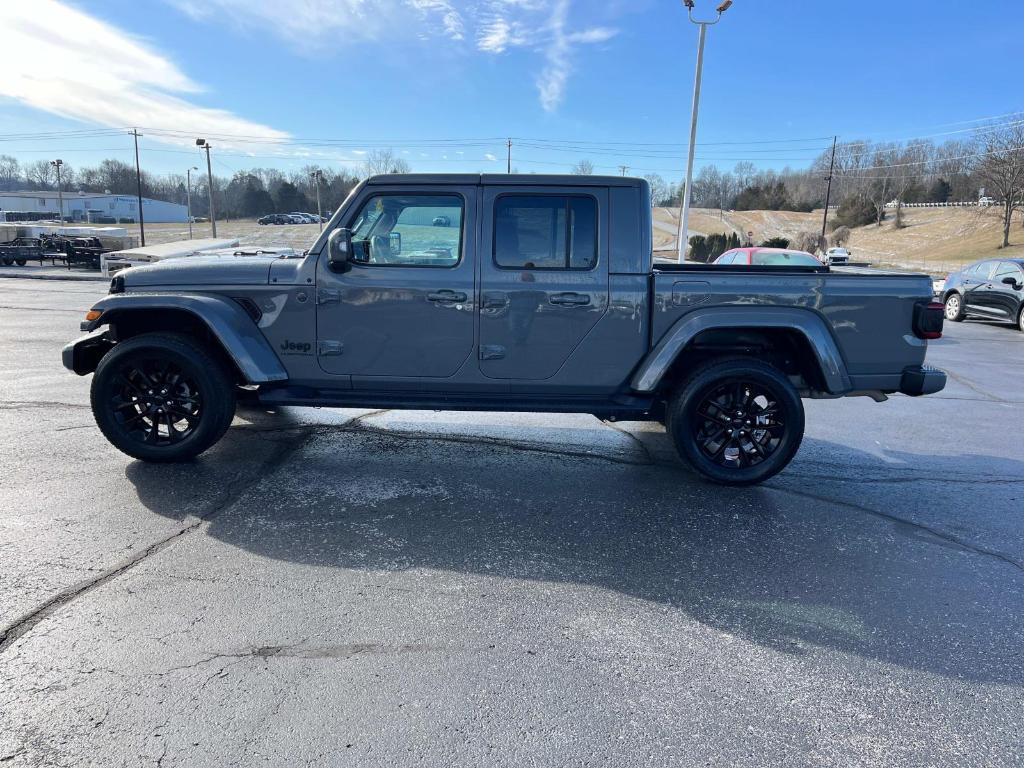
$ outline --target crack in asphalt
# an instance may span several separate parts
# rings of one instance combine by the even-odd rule
[[[1007,402],[1004,398],[994,395],[979,387],[966,377],[948,370],[944,370],[948,377],[961,384],[981,396],[991,401],[996,402],[1003,403]]]
[[[125,573],[155,554],[170,546],[183,537],[194,531],[232,505],[250,488],[254,477],[260,479],[265,478],[279,467],[310,438],[306,435],[302,435],[289,443],[283,443],[252,473],[246,473],[230,482],[219,500],[205,513],[197,516],[194,521],[144,548],[116,565],[101,572],[96,576],[61,591],[32,610],[16,619],[0,631],[0,654],[4,653],[16,640],[24,635],[49,616],[86,594]]]
[[[858,504],[808,492],[766,483],[762,487],[772,490],[843,507],[864,513],[898,525],[904,525],[941,540],[964,551],[992,558],[1012,566],[1024,572],[1024,563],[1005,553],[970,543],[952,534],[932,526]]]
[[[57,401],[9,401],[0,404],[0,410],[13,410],[43,408],[73,408],[91,410],[91,406],[87,404],[77,403],[69,403]]]
[[[80,315],[88,311],[88,309],[68,309],[60,308],[40,307],[5,305],[0,305],[0,310],[38,311],[47,312],[72,313]]]

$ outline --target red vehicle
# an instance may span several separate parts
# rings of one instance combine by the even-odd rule
[[[729,250],[724,253],[712,263],[719,265],[779,266],[824,267],[823,263],[815,256],[807,252],[791,249],[760,247],[744,247]]]

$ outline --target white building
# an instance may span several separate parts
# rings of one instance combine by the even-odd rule
[[[64,192],[63,197],[63,213],[65,220],[100,223],[136,223],[138,219],[138,202],[136,196],[77,192]],[[33,219],[46,214],[52,214],[46,217],[57,219],[59,211],[59,195],[53,191],[23,191],[19,192],[0,192],[0,220],[15,220],[11,213],[24,213]],[[187,223],[187,206],[156,200],[143,198],[143,212],[146,223]]]

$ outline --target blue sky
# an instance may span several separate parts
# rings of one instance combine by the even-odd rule
[[[563,172],[583,157],[608,173],[625,164],[633,174],[659,172],[671,181],[682,175],[697,37],[678,0],[66,0],[0,3],[0,151],[28,161],[59,156],[74,167],[112,156],[132,161],[130,138],[112,129],[107,135],[45,136],[54,133],[143,125],[143,166],[154,172],[182,171],[199,160],[192,137],[213,134],[217,174],[247,167],[357,166],[366,151],[391,147],[418,171],[504,171],[505,136],[514,136],[513,165],[521,172]],[[1024,27],[1024,3],[994,0],[982,5],[939,0],[737,0],[718,26],[709,29],[696,163],[730,168],[741,158],[769,167],[801,166],[828,144],[826,136],[890,140],[962,130],[974,120],[1021,110],[1019,33]],[[713,15],[717,0],[697,0],[697,16]]]

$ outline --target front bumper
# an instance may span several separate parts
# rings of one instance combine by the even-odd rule
[[[902,374],[899,391],[907,396],[917,396],[933,394],[945,388],[947,378],[944,372],[928,366],[918,366],[905,369]]]
[[[105,354],[116,344],[110,337],[108,328],[104,327],[95,330],[88,334],[66,345],[62,351],[62,362],[65,368],[79,375],[85,375],[94,371]]]

